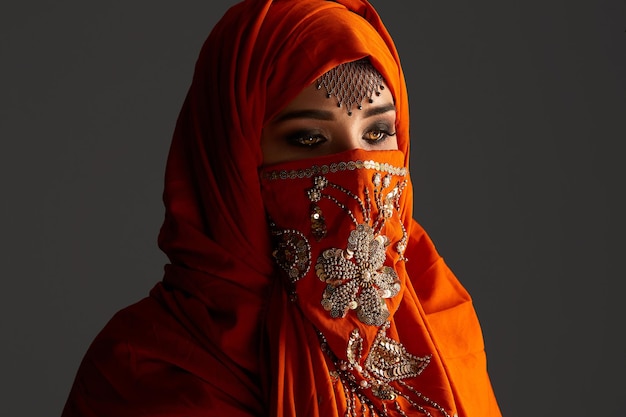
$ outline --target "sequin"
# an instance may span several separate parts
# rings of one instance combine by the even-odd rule
[[[311,206],[310,213],[311,232],[317,241],[319,241],[325,237],[327,233],[327,229],[324,217],[322,211],[314,202]]]

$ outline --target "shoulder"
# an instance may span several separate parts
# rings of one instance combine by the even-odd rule
[[[251,384],[235,378],[232,372],[228,372],[217,358],[188,326],[180,313],[172,310],[173,306],[156,296],[152,295],[116,312],[95,338],[83,358],[62,415],[63,417],[112,416],[118,417],[183,415],[191,417],[224,415],[249,417],[262,409],[254,390],[248,388]]]

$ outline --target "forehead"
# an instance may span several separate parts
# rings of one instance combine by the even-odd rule
[[[290,111],[307,110],[322,110],[340,114],[344,116],[357,117],[361,114],[361,110],[366,110],[372,107],[393,105],[394,101],[390,91],[383,83],[384,88],[380,90],[380,94],[372,97],[371,100],[367,98],[358,104],[353,101],[351,105],[341,100],[335,96],[329,96],[323,88],[319,88],[316,82],[303,89],[274,119],[280,119],[281,115]]]

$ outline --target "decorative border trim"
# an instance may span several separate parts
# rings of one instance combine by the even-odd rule
[[[314,176],[344,171],[351,171],[357,169],[371,169],[399,176],[407,176],[407,168],[403,167],[397,167],[387,163],[382,163],[371,160],[361,161],[363,160],[355,160],[357,161],[340,162],[327,165],[314,165],[309,168],[303,169],[265,171],[261,173],[261,178],[268,180],[278,180],[295,179],[310,178]]]

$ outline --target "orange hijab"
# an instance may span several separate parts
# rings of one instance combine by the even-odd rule
[[[157,284],[148,297],[116,314],[94,341],[84,357],[62,416],[343,416],[351,397],[334,378],[333,362],[320,344],[319,329],[337,341],[354,329],[354,322],[328,319],[321,313],[315,325],[289,298],[271,254],[273,248],[259,176],[262,160],[260,137],[263,126],[305,87],[336,65],[367,57],[383,76],[394,97],[397,109],[397,135],[401,156],[396,165],[409,167],[409,114],[405,82],[395,45],[374,9],[366,0],[246,0],[230,8],[211,32],[197,59],[194,77],[177,122],[166,168],[164,199],[166,214],[159,238],[160,246],[170,259],[163,281]],[[404,288],[393,303],[389,337],[426,349],[431,358],[426,371],[414,381],[412,400],[427,408],[406,410],[408,415],[431,415],[500,416],[489,382],[481,333],[469,296],[443,262],[422,228],[412,220],[410,180],[403,192],[401,219],[409,238],[406,256],[410,261],[400,267]],[[366,340],[372,341],[378,330],[362,328]],[[400,415],[391,404],[386,411],[389,415]],[[380,413],[382,402],[374,397],[375,408]]]

